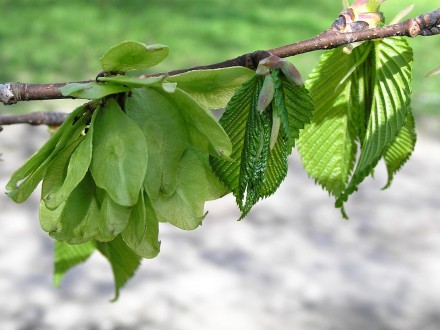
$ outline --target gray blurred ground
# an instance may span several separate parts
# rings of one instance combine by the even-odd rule
[[[351,199],[346,208],[352,220],[344,222],[333,206],[333,200],[307,177],[296,154],[291,157],[288,177],[274,196],[260,203],[243,222],[235,222],[239,214],[231,197],[207,204],[209,214],[203,226],[193,232],[184,232],[166,225],[161,227],[162,251],[156,259],[145,261],[135,277],[126,287],[117,303],[108,303],[113,296],[111,272],[104,259],[97,255],[66,277],[60,290],[51,286],[52,257],[52,242],[38,226],[38,192],[24,205],[16,205],[2,193],[0,199],[0,330],[61,329],[243,330],[340,329],[410,329],[427,330],[440,328],[440,170],[440,137],[432,132],[440,132],[439,119],[420,119],[424,132],[420,133],[415,153],[388,191],[379,191],[386,181],[384,166],[377,170],[375,180],[368,179]],[[0,135],[0,184],[2,192],[9,175],[48,137],[44,129],[24,127],[6,128]]]

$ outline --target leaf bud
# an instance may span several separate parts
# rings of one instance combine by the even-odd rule
[[[275,88],[273,79],[271,75],[266,75],[261,89],[259,94],[257,106],[257,112],[262,113],[267,107],[271,102],[274,96]]]

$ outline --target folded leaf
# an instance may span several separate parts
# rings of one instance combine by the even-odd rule
[[[280,69],[273,69],[271,73],[271,85],[273,89],[273,97],[271,102],[260,102],[264,78],[260,76],[252,78],[240,87],[229,103],[220,121],[231,140],[233,145],[231,156],[232,161],[211,158],[211,164],[214,171],[220,179],[234,195],[242,213],[241,218],[245,216],[259,199],[267,197],[275,192],[287,174],[287,158],[291,151],[299,132],[309,120],[313,107],[309,94],[304,87],[297,86],[284,76]],[[261,112],[262,107],[266,109]]]

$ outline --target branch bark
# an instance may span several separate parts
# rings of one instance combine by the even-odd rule
[[[25,124],[35,125],[39,125],[60,126],[68,116],[68,113],[50,112],[34,112],[23,115],[4,116],[0,116],[0,131],[2,131],[2,125]]]
[[[356,42],[400,36],[412,37],[421,36],[431,36],[440,34],[440,8],[429,13],[405,21],[401,23],[377,28],[348,33],[343,33],[334,28],[327,30],[315,37],[307,40],[265,51],[258,51],[242,55],[238,57],[214,64],[203,66],[197,66],[189,68],[167,72],[168,75],[174,75],[194,70],[213,69],[240,66],[256,69],[259,61],[271,54],[284,58],[318,50],[332,49],[344,45]],[[15,82],[11,83],[0,84],[0,100],[4,105],[8,105],[23,101],[38,100],[59,99],[68,98],[60,93],[59,88],[68,84],[70,82],[49,84],[30,84]],[[93,81],[93,80],[80,82],[83,83]],[[147,78],[145,74],[142,78]]]

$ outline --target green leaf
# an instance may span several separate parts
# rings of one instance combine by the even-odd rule
[[[155,45],[145,45],[145,44],[133,41],[125,41],[110,48],[99,60],[101,63],[102,67],[105,72],[123,72],[151,67],[159,63],[168,56],[169,50],[167,46],[157,44]]]
[[[70,245],[66,243],[55,241],[54,249],[55,253],[54,262],[54,273],[53,282],[54,286],[59,287],[61,281],[67,272],[68,271],[75,266],[86,261],[96,249],[96,245],[94,241],[87,242],[82,244]]]
[[[100,99],[104,97],[109,95],[121,93],[126,92],[130,90],[130,88],[125,86],[119,85],[101,83],[93,82],[87,83],[71,83],[60,88],[60,92],[65,96],[69,96],[77,98],[94,100],[95,99]]]
[[[160,242],[158,241],[159,227],[157,216],[149,198],[147,194],[143,192],[141,192],[138,202],[133,208],[128,224],[122,233],[122,237],[126,244],[131,249],[138,255],[145,258],[154,258],[160,252]]]
[[[195,70],[172,76],[167,78],[168,81],[177,83],[179,88],[183,90],[191,96],[197,103],[206,108],[224,108],[234,94],[235,90],[254,75],[255,75],[255,71],[242,67],[231,67],[231,68],[200,70]]]
[[[50,163],[64,147],[79,137],[85,127],[87,122],[90,118],[90,114],[86,111],[83,105],[72,112],[54,135],[29,159],[18,170],[14,172],[6,186],[8,196],[12,198],[15,202],[20,203],[24,202],[32,193],[43,178]]]
[[[90,169],[97,186],[107,191],[110,196],[118,205],[129,206],[135,205],[144,179],[147,167],[147,148],[143,133],[135,123],[125,115],[115,100],[111,99],[104,104],[98,114],[94,125],[93,146],[92,161],[91,159]]]
[[[356,150],[355,135],[350,126],[349,114],[351,110],[356,109],[361,104],[351,104],[352,89],[358,90],[358,86],[354,87],[352,79],[345,79],[356,62],[356,53],[368,51],[363,45],[354,49],[351,56],[346,54],[340,48],[328,51],[322,55],[319,65],[311,74],[306,83],[309,89],[315,105],[311,124],[306,126],[299,136],[298,145],[298,150],[301,155],[304,166],[309,175],[333,195],[338,197],[345,188],[355,162]]]
[[[406,162],[410,157],[414,149],[416,141],[416,135],[414,118],[411,112],[409,112],[404,126],[400,130],[397,135],[394,141],[391,142],[387,147],[384,154],[384,158],[388,173],[388,180],[386,185],[384,189],[388,188],[391,184],[395,173],[399,171],[400,169]]]
[[[42,198],[48,208],[53,209],[58,207],[62,202],[66,200],[68,196],[84,177],[88,170],[92,156],[92,152],[93,128],[96,116],[99,110],[99,108],[94,111],[88,131],[78,146],[73,152],[71,156],[66,169],[65,170],[65,176],[63,181],[54,189],[47,191],[44,186],[44,182],[48,180],[47,174],[43,182]],[[53,175],[54,171],[48,169],[48,175]]]
[[[252,77],[237,90],[235,95],[231,99],[226,108],[225,112],[218,122],[222,125],[232,142],[232,152],[230,156],[233,161],[227,161],[215,158],[210,159],[211,166],[216,174],[225,185],[231,191],[237,196],[239,183],[241,158],[245,138],[246,126],[251,109],[253,101],[257,92],[258,84],[258,77]]]
[[[199,144],[199,138],[196,136],[201,136],[209,142],[210,148],[209,150],[211,154],[217,157],[223,157],[228,156],[231,152],[231,142],[228,136],[222,127],[215,118],[212,113],[202,107],[184,91],[178,88],[171,94],[167,94],[170,100],[173,100],[175,106],[179,109],[185,120],[190,131],[190,136],[191,142],[196,148]]]
[[[307,88],[303,86],[297,86],[294,82],[282,75],[279,70],[275,70],[272,74],[274,80],[276,92],[274,95],[274,100],[273,104],[274,110],[278,115],[280,117],[283,134],[288,140],[288,152],[290,153],[300,135],[300,131],[310,122],[314,112],[314,104],[312,100],[311,94]]]
[[[376,73],[372,82],[373,92],[373,97],[371,101],[371,109],[367,129],[363,143],[361,153],[353,175],[348,186],[338,199],[336,203],[337,207],[342,207],[350,194],[357,190],[358,185],[362,182],[365,177],[369,175],[378,162],[383,156],[388,144],[392,142],[405,123],[406,118],[410,110],[409,103],[411,90],[410,88],[412,64],[413,58],[411,49],[405,39],[401,38],[390,38],[374,42],[374,52],[376,67]]]
[[[82,137],[77,139],[72,142],[61,151],[49,165],[47,169],[46,173],[43,179],[42,188],[42,199],[44,202],[44,196],[50,195],[59,190],[62,186],[66,178],[67,169],[69,164],[69,161],[73,153],[81,142],[85,139]],[[74,188],[72,186],[72,191]]]
[[[98,242],[97,247],[103,256],[107,258],[111,265],[114,277],[115,285],[115,296],[113,301],[117,300],[119,296],[119,291],[126,283],[129,279],[133,277],[141,262],[141,258],[128,247],[120,236],[117,236],[114,240],[104,243]]]
[[[112,84],[121,85],[129,87],[138,88],[153,86],[160,86],[164,81],[167,75],[162,75],[158,76],[143,78],[121,75],[116,75],[118,76],[100,77],[97,79],[101,82],[107,82]]]
[[[51,210],[47,208],[43,201],[40,202],[40,224],[44,231],[48,232],[50,236],[58,240],[71,244],[77,244],[86,242],[95,238],[99,232],[97,219],[99,218],[99,204],[96,195],[96,187],[89,172],[71,193],[66,201],[61,204],[58,208]]]
[[[260,77],[252,78],[239,89],[229,103],[220,122],[231,139],[233,145],[231,157],[233,161],[229,162],[224,160],[211,158],[211,164],[214,171],[220,179],[234,194],[242,212],[241,219],[245,216],[259,199],[269,196],[275,192],[287,174],[287,160],[299,131],[309,120],[313,107],[309,94],[304,87],[298,87],[287,79],[279,70],[274,70],[272,74],[274,93],[273,101],[264,107],[258,105],[264,78]],[[259,108],[267,108],[260,113]]]
[[[139,126],[143,133],[147,145],[148,155],[148,162],[145,180],[145,186],[150,198],[156,199],[159,194],[171,195],[175,192],[177,185],[177,173],[180,160],[189,142],[189,137],[186,123],[179,110],[173,102],[168,98],[168,94],[160,93],[153,89],[149,88],[135,89],[129,98],[127,97],[125,107],[127,116]]]
[[[195,147],[190,138],[191,129],[185,119],[181,110],[167,93],[151,88],[135,89],[131,96],[127,98],[125,107],[127,114],[143,131],[148,148],[148,169],[145,179],[145,189],[161,221],[167,221],[181,228],[192,229],[199,225],[204,215],[203,210],[205,200],[214,198],[227,192],[226,188],[216,179],[209,168],[207,151],[194,148],[201,144],[198,140]],[[207,145],[207,138],[202,141]]]
[[[160,221],[165,221],[170,223],[177,227],[186,230],[191,230],[197,228],[201,223],[205,216],[204,211],[204,204],[207,194],[207,184],[205,174],[205,168],[203,163],[200,159],[196,150],[190,147],[185,150],[180,161],[177,173],[177,184],[176,191],[170,196],[159,195],[157,199],[152,199],[152,203]]]
[[[132,207],[124,206],[120,205],[113,201],[107,193],[105,193],[101,204],[99,215],[98,222],[98,233],[95,239],[101,242],[109,241],[113,239],[123,231],[127,225],[129,221],[130,215],[132,211]]]

